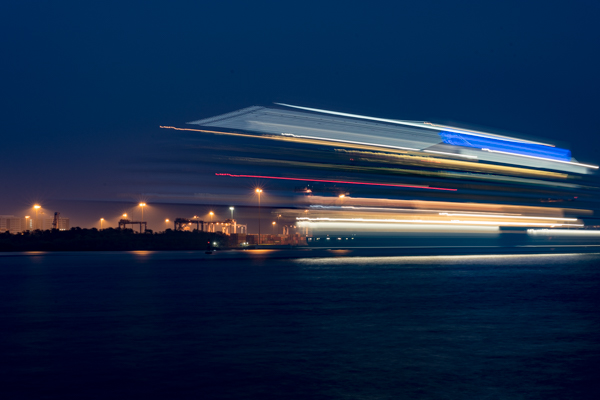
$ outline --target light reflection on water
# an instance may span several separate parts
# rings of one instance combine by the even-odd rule
[[[558,259],[562,262],[569,258],[580,259],[586,260],[595,258],[599,253],[567,253],[563,254],[535,254],[513,255],[454,255],[432,256],[395,256],[373,257],[354,257],[316,258],[302,258],[294,261],[300,264],[338,264],[342,265],[363,264],[373,264],[377,265],[400,264],[415,263],[430,264],[451,263],[478,262],[482,263],[498,261],[507,262],[521,262],[526,260],[529,262],[551,262]]]

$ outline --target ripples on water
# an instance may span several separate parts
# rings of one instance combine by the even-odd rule
[[[506,398],[600,398],[600,254],[563,255],[343,258],[284,260],[243,260],[209,261],[195,260],[196,253],[137,253],[73,253],[17,255],[0,254],[1,379],[2,398],[173,398],[289,399]]]

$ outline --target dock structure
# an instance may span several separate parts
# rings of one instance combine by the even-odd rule
[[[196,230],[200,231],[204,231],[204,226],[206,223],[205,221],[194,218],[176,218],[174,222],[174,230],[176,231],[193,230],[189,227],[195,224],[196,226]]]
[[[142,232],[142,225],[144,229],[143,232],[145,233],[147,229],[147,222],[143,221],[135,221],[127,219],[120,219],[118,225],[119,229],[126,229],[127,225],[131,225],[132,230],[133,229],[135,225],[139,225],[139,230],[141,234]]]
[[[183,231],[192,230],[195,224],[195,230],[207,232],[220,232],[227,235],[236,234],[247,234],[247,225],[243,224],[238,224],[234,219],[227,219],[223,221],[211,222],[200,220],[196,218],[175,218],[174,225],[174,231]]]

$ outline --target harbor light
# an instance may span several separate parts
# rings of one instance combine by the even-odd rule
[[[141,218],[142,223],[144,220],[144,215],[143,217],[144,212],[144,208],[146,205],[146,203],[139,203],[139,205],[142,209]]]

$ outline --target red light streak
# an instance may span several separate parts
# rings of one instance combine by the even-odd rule
[[[457,191],[457,189],[445,188],[432,187],[424,186],[408,185],[396,184],[374,183],[363,182],[330,180],[326,180],[303,178],[279,177],[269,176],[247,175],[240,175],[225,173],[215,173],[216,176],[227,176],[232,177],[251,178],[274,179],[283,180],[306,181],[314,182],[335,183],[350,184],[361,185],[378,186],[395,187],[414,188],[425,189],[438,190],[453,191]]]

